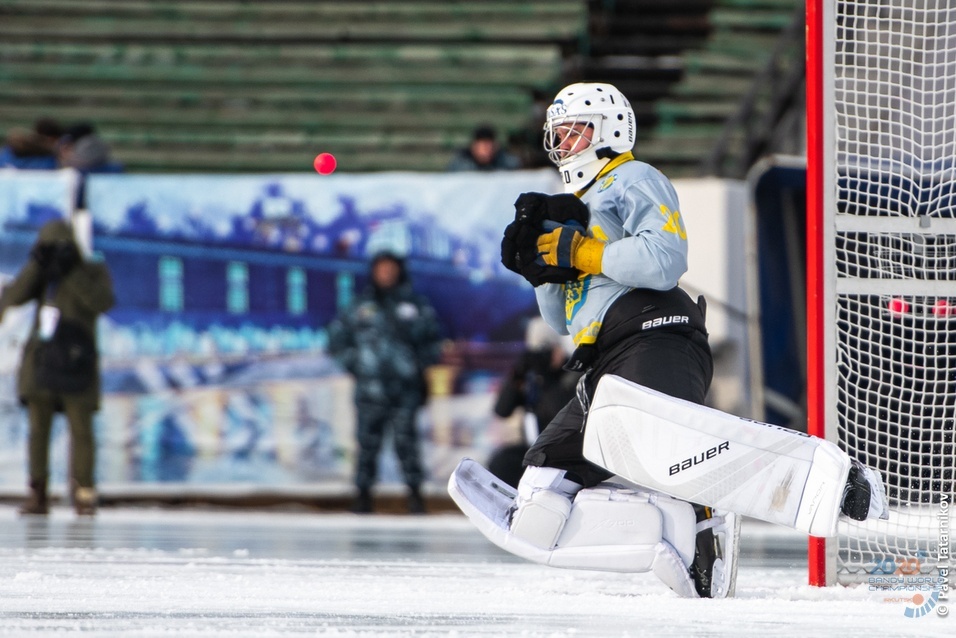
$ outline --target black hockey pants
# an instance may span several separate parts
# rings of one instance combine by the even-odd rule
[[[703,405],[713,375],[713,359],[703,327],[703,315],[698,316],[700,329],[681,326],[665,327],[622,334],[629,331],[613,330],[624,323],[609,311],[601,335],[610,334],[620,338],[611,344],[599,337],[596,346],[597,355],[584,379],[586,394],[590,402],[601,376],[610,373],[669,395]],[[613,474],[583,458],[584,412],[578,399],[572,399],[550,422],[525,455],[524,465],[544,466],[567,470],[568,479],[590,487],[610,478]],[[631,315],[626,321],[632,325],[636,323]]]

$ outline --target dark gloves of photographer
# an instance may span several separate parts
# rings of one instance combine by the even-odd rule
[[[576,268],[547,265],[539,258],[538,237],[552,229],[546,229],[545,221],[578,225],[582,228],[588,227],[589,212],[585,204],[577,197],[569,194],[553,195],[533,193],[522,193],[515,202],[515,220],[506,227],[501,245],[501,261],[506,268],[521,275],[535,287],[548,283],[563,283],[577,279],[581,272]]]
[[[30,254],[39,266],[45,280],[49,282],[57,282],[67,275],[82,260],[76,245],[72,242],[56,242],[54,243],[39,243],[34,246]]]

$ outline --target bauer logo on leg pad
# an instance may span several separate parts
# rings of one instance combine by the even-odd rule
[[[685,459],[679,463],[674,464],[669,467],[669,475],[672,476],[684,470],[690,469],[692,467],[714,458],[722,452],[730,450],[730,441],[725,441],[689,458]]]

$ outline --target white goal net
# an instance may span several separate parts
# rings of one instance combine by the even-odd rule
[[[889,577],[937,575],[940,567],[939,542],[948,522],[948,504],[952,502],[956,405],[956,4],[948,0],[888,0],[818,1],[822,35],[818,51],[808,47],[808,83],[813,79],[809,64],[820,64],[821,154],[816,166],[809,164],[808,180],[816,170],[822,192],[821,237],[823,286],[822,305],[822,370],[825,434],[863,463],[881,470],[893,509],[889,522],[848,525],[826,549],[826,582],[895,582]]]

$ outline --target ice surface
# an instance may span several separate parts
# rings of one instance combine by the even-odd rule
[[[866,587],[820,589],[806,585],[805,538],[788,530],[746,520],[736,598],[728,600],[680,600],[652,576],[561,570],[526,563],[490,545],[462,516],[447,514],[412,517],[337,514],[136,509],[104,509],[95,520],[76,520],[68,509],[59,508],[47,519],[29,520],[18,517],[10,505],[0,509],[0,635],[33,636],[80,632],[89,636],[278,636],[315,635],[344,637],[415,636],[556,638],[658,636],[797,636],[804,638],[867,636],[951,636],[956,625],[932,612],[921,618],[906,618],[904,602],[886,602],[887,592],[869,592]]]

